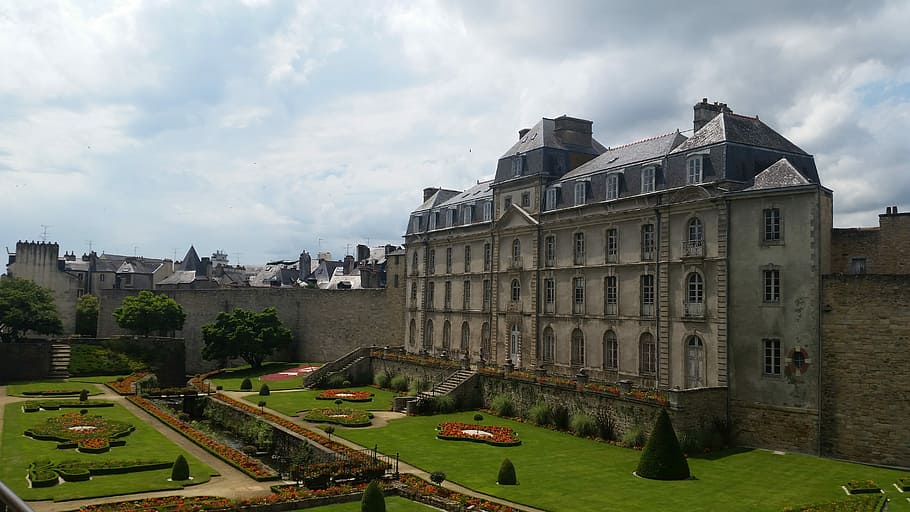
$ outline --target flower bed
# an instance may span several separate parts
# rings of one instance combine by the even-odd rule
[[[620,395],[620,389],[616,386],[610,385],[606,385],[594,383],[585,384],[584,389],[586,390],[618,396]]]
[[[439,424],[437,438],[445,440],[459,440],[481,442],[496,446],[506,447],[511,446],[517,446],[521,444],[520,440],[512,429],[508,427],[447,422]]]
[[[315,409],[307,412],[303,417],[304,420],[319,423],[332,423],[350,427],[363,427],[371,425],[371,419],[372,415],[367,411],[355,410],[348,408],[328,408],[326,409]]]
[[[223,369],[217,369],[212,371],[205,373],[197,375],[190,380],[190,385],[194,387],[200,391],[208,391],[204,383],[204,381],[210,378],[223,372]]]
[[[387,360],[421,364],[431,366],[449,368],[458,368],[462,364],[458,361],[452,360],[406,353],[384,353],[381,351],[372,351],[371,357]]]
[[[881,493],[881,488],[873,480],[851,480],[846,483],[844,487],[848,494],[866,494]]]
[[[147,391],[143,396],[155,397],[178,396],[194,396],[198,394],[198,390],[193,387],[173,387],[169,388],[154,388]]]
[[[838,501],[806,505],[794,506],[785,507],[782,512],[881,512],[887,502],[886,498],[882,495],[865,495],[863,496],[857,496]]]
[[[124,378],[109,382],[105,384],[119,394],[124,395],[129,395],[134,394],[132,387],[134,383],[147,376],[150,372],[136,372]]]
[[[246,455],[241,452],[226,445],[205,433],[176,418],[150,401],[141,397],[129,396],[129,400],[209,452],[236,467],[258,481],[274,480],[278,478],[277,472],[257,460]]]
[[[45,440],[58,441],[58,448],[86,447],[87,453],[101,453],[93,450],[107,451],[111,445],[108,439],[126,436],[136,428],[127,422],[106,419],[101,416],[68,413],[60,416],[48,418],[44,423],[32,426],[24,434],[38,440]],[[107,442],[107,448],[103,450],[101,442],[97,439],[102,439]],[[126,444],[122,442],[118,445]]]
[[[372,401],[373,393],[362,391],[358,391],[339,389],[330,389],[322,392],[316,396],[316,400],[334,400],[339,399],[350,402],[367,402]]]
[[[34,487],[47,487],[55,485],[59,482],[58,476],[67,482],[88,481],[92,475],[120,474],[134,472],[164,469],[172,467],[172,462],[159,461],[125,460],[93,461],[66,461],[58,463],[54,463],[48,460],[42,460],[31,463],[28,469],[28,478]]]
[[[208,510],[226,509],[232,507],[235,502],[226,498],[210,496],[195,496],[191,497],[173,496],[166,496],[156,498],[85,506],[79,509],[78,512],[123,512],[146,511],[168,512],[173,511],[194,512]]]
[[[401,495],[407,498],[428,503],[444,509],[444,503],[435,503],[425,498],[439,498],[446,500],[455,505],[452,509],[485,511],[490,512],[518,512],[518,510],[511,507],[488,501],[480,498],[464,495],[430,483],[410,474],[401,474],[399,481],[402,485]]]
[[[113,402],[98,400],[88,400],[84,401],[68,400],[46,400],[40,401],[34,400],[30,400],[23,403],[22,410],[27,413],[40,411],[40,409],[49,410],[58,410],[62,408],[89,408],[110,407],[114,406]]]
[[[338,460],[327,462],[310,463],[299,467],[301,476],[304,486],[310,489],[326,489],[332,482],[342,481],[365,483],[382,477],[388,465],[378,460],[371,461],[358,461]]]

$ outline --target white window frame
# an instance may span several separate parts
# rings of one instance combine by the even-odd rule
[[[762,238],[765,243],[778,243],[782,241],[782,218],[780,209],[776,207],[771,207],[763,210],[763,233]]]
[[[687,163],[687,184],[691,185],[703,183],[703,155],[693,155],[688,158]]]
[[[781,375],[782,359],[782,355],[781,340],[776,338],[767,338],[763,340],[763,375],[779,377]]]
[[[610,200],[619,198],[619,173],[612,173],[607,175],[606,180],[606,199]]]
[[[585,314],[585,278],[580,276],[573,278],[573,314]]]
[[[584,205],[586,201],[586,195],[587,181],[580,181],[575,183],[574,192],[574,205]]]
[[[473,205],[465,205],[463,211],[463,224],[467,225],[473,222]]]
[[[781,280],[780,269],[776,267],[772,268],[767,268],[762,270],[762,299],[765,304],[781,304]]]
[[[492,218],[492,201],[487,201],[483,203],[483,221],[490,221]]]
[[[618,337],[614,330],[608,330],[604,336],[604,369],[609,370],[618,370],[618,350],[619,346]]]
[[[656,185],[656,166],[647,166],[642,168],[641,177],[641,193],[650,193],[655,191]]]
[[[436,229],[437,225],[438,216],[438,212],[430,212],[429,219],[429,225],[427,229],[432,230]]]
[[[556,208],[557,200],[557,188],[548,188],[545,193],[545,210],[552,210]]]

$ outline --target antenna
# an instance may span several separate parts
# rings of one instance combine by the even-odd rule
[[[52,226],[51,225],[47,225],[41,224],[42,230],[42,241],[45,242],[47,241],[48,228]]]
[[[236,266],[240,266],[240,256],[244,253],[240,252],[236,252],[234,253],[237,260]]]
[[[134,252],[134,257],[138,256],[137,255],[137,252],[138,246],[133,245],[135,246],[133,246]]]
[[[89,253],[91,253],[92,252],[94,240],[86,240],[87,245],[88,243]]]

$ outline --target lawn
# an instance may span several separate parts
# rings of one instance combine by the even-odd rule
[[[26,500],[66,500],[117,495],[129,493],[182,488],[181,484],[167,481],[170,476],[170,469],[138,472],[116,475],[93,476],[92,480],[84,482],[65,482],[52,487],[29,489],[25,475],[29,464],[34,460],[47,459],[57,462],[65,460],[96,460],[153,459],[172,462],[181,452],[187,458],[194,484],[207,482],[216,472],[179,448],[147,424],[137,418],[119,404],[108,408],[90,410],[89,414],[98,414],[108,419],[129,422],[137,428],[124,438],[126,446],[111,448],[109,452],[97,454],[82,454],[73,449],[64,450],[56,448],[56,442],[36,440],[22,435],[25,430],[46,420],[72,411],[42,411],[31,413],[23,413],[19,404],[6,405],[0,452],[0,479],[10,487],[14,493]]]
[[[792,454],[779,455],[763,450],[740,450],[689,460],[694,480],[667,482],[639,479],[633,475],[641,452],[580,438],[527,424],[486,415],[483,424],[508,426],[516,430],[523,444],[515,447],[494,447],[486,443],[435,440],[435,427],[442,421],[474,422],[472,412],[427,417],[410,417],[393,420],[386,427],[371,429],[338,429],[335,434],[366,446],[378,445],[383,453],[400,453],[401,459],[427,471],[445,471],[449,480],[487,494],[553,511],[598,510],[648,511],[663,510],[709,511],[732,510],[780,511],[784,506],[836,500],[846,497],[840,486],[852,479],[873,479],[881,485],[892,500],[889,512],[910,511],[910,506],[891,484],[909,473]],[[519,482],[518,486],[498,486],[495,481],[500,464],[506,456],[514,462]]]
[[[101,394],[101,391],[91,381],[81,380],[90,378],[75,378],[62,381],[32,381],[7,385],[7,394],[11,396],[25,396],[21,393],[29,391],[77,390],[87,389],[91,395]],[[115,378],[105,377],[106,380],[115,380]],[[34,398],[34,395],[29,398]]]
[[[243,396],[243,399],[256,406],[260,400],[265,400],[268,407],[288,416],[296,416],[299,411],[321,408],[335,407],[334,400],[317,400],[316,398],[322,390],[304,390],[274,393],[269,396],[261,396],[256,393]],[[370,387],[352,387],[347,389],[357,391],[366,391],[374,394],[372,402],[344,402],[342,407],[358,410],[386,411],[391,409],[391,403],[396,394],[392,392]]]
[[[439,510],[413,501],[411,501],[400,497],[394,496],[385,498],[386,512],[425,512]],[[306,509],[310,511],[315,510],[319,512],[361,512],[361,504],[359,500],[353,502],[331,505],[316,508]]]
[[[317,365],[321,363],[298,363],[276,362],[265,362],[260,369],[254,370],[247,366],[227,370],[211,379],[214,386],[222,385],[224,390],[233,391],[240,391],[240,385],[244,378],[250,378],[254,391],[258,391],[261,385],[266,382],[271,390],[301,389],[303,385],[303,376],[271,381],[263,381],[258,378],[262,376],[297,367],[311,365]]]

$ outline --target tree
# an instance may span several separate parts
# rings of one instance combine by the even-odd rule
[[[62,332],[62,324],[59,318],[51,291],[38,285],[31,281],[17,278],[2,278],[0,282],[0,338],[4,342],[18,341],[22,335],[30,331],[40,334],[58,334]]]
[[[76,313],[75,334],[93,337],[97,335],[98,316],[100,309],[100,301],[95,295],[87,294],[79,298],[76,305]]]
[[[517,481],[515,469],[513,463],[507,458],[505,458],[502,463],[499,470],[497,482],[500,485],[517,485]]]
[[[113,315],[120,327],[136,334],[146,336],[153,332],[164,334],[170,331],[181,330],[186,319],[186,315],[182,307],[173,299],[164,295],[157,295],[148,290],[144,290],[135,295],[124,298],[122,305],[114,310]]]
[[[362,497],[361,504],[361,512],[385,512],[386,508],[383,494],[378,482],[379,481],[373,480],[366,488]]]
[[[176,459],[172,466],[171,477],[171,481],[181,481],[188,480],[190,476],[190,473],[187,460],[181,453]]]
[[[662,409],[657,419],[651,434],[643,450],[636,473],[639,477],[661,480],[683,480],[690,478],[690,472],[687,461],[681,449],[670,419],[666,409]]]
[[[202,353],[206,359],[223,359],[241,357],[253,368],[261,367],[263,360],[277,349],[289,346],[292,340],[291,331],[282,325],[275,308],[267,308],[258,313],[238,308],[230,313],[221,312],[214,322],[202,327],[204,347]]]

